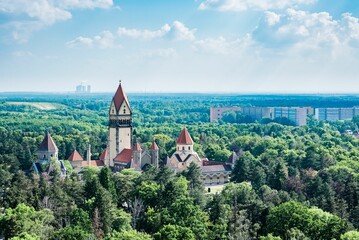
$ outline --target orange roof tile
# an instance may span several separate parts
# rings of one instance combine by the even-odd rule
[[[104,166],[104,162],[101,160],[91,160],[90,163],[91,166],[98,166],[96,167]],[[83,167],[88,166],[87,161],[83,161],[82,164]]]
[[[142,149],[139,143],[136,143],[133,148],[134,151],[141,151]]]
[[[158,150],[159,149],[155,141],[154,141],[151,146],[151,150]]]
[[[106,158],[107,153],[107,149],[105,149],[101,154],[100,156],[100,160],[105,160]]]
[[[183,128],[183,129],[178,139],[177,140],[177,144],[188,145],[193,145],[193,141],[189,133],[186,128]]]
[[[121,81],[119,85],[119,86],[113,98],[113,100],[115,104],[116,110],[118,111],[121,106],[124,100],[126,102],[129,108],[130,108],[130,106],[127,96],[122,88]]]
[[[127,163],[131,162],[133,153],[133,150],[131,149],[124,149],[115,157],[114,161],[124,162]]]
[[[83,159],[81,155],[79,154],[77,150],[74,150],[74,151],[70,156],[68,159],[70,161],[83,161]]]

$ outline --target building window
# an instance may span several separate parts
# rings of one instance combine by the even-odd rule
[[[51,157],[53,157],[53,154],[51,154]]]
[[[125,110],[124,108],[123,113],[126,114],[126,109]]]
[[[112,108],[112,113],[113,115],[114,111]]]
[[[188,150],[190,150],[190,146],[189,145]]]
[[[46,156],[45,153],[43,159],[46,159]]]

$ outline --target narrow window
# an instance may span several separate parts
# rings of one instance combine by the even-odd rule
[[[182,150],[185,150],[185,147],[182,147]]]
[[[46,156],[45,153],[43,159],[46,159]]]
[[[126,109],[125,110],[124,108],[123,113],[126,114]]]
[[[189,145],[188,150],[190,150],[190,146]]]

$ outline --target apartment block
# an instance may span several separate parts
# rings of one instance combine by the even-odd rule
[[[218,122],[218,120],[222,118],[224,112],[229,111],[241,111],[241,107],[211,107],[210,110],[210,122]]]
[[[354,108],[316,108],[315,111],[315,118],[320,121],[329,121],[346,120],[351,119],[355,116],[359,115],[359,108]]]

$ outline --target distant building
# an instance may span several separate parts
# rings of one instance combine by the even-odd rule
[[[50,174],[54,169],[58,168],[60,172],[61,176],[66,176],[66,168],[63,161],[62,160],[58,160],[58,148],[56,145],[49,132],[47,132],[44,137],[44,138],[39,147],[37,152],[38,158],[33,164],[32,168],[37,174],[41,174],[46,176]]]
[[[81,84],[76,86],[76,91],[74,92],[79,93],[91,93],[91,85],[86,85],[85,82],[81,82]]]
[[[224,107],[210,108],[210,118],[211,122],[215,122],[222,118],[224,111],[240,111],[244,115],[250,116],[253,120],[260,121],[264,118],[275,119],[273,118],[283,117],[287,118],[292,121],[298,126],[306,125],[307,116],[310,114],[313,114],[313,108],[309,107],[255,107],[251,106],[249,107],[246,106],[242,107]]]
[[[238,158],[237,157],[234,152],[229,160],[226,162],[220,162],[210,161],[206,158],[200,158],[198,154],[194,150],[194,143],[189,133],[185,127],[181,133],[177,140],[176,145],[176,150],[171,157],[167,159],[166,166],[167,166],[177,172],[180,172],[187,169],[192,161],[200,167],[202,174],[203,181],[206,186],[221,185],[229,181],[231,172],[234,165],[234,161]]]
[[[307,116],[312,112],[312,108],[308,107],[274,107],[274,113],[273,118],[286,118],[295,123],[296,126],[301,126],[306,125],[307,121]]]
[[[211,107],[210,110],[210,122],[216,122],[223,117],[223,113],[227,111],[241,111],[241,107]]]
[[[354,107],[352,108],[316,108],[315,111],[315,119],[319,120],[320,121],[328,121],[347,120],[351,119],[355,116],[359,115],[359,108]]]
[[[273,108],[271,107],[242,107],[242,114],[249,116],[254,120],[259,121],[263,119],[264,118],[268,118],[273,119]]]

